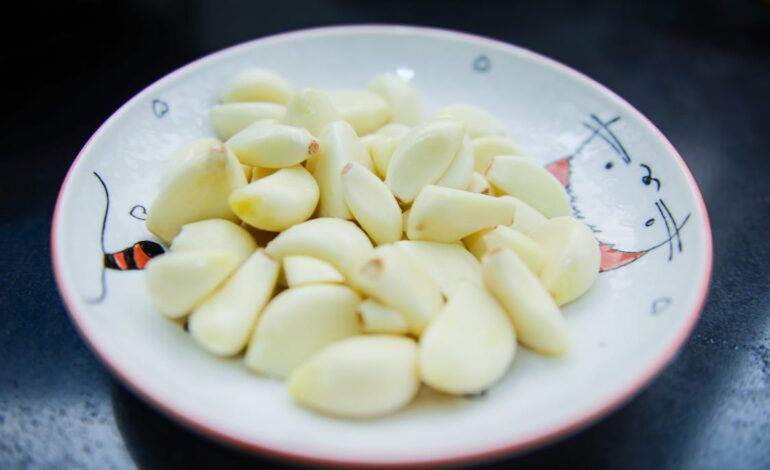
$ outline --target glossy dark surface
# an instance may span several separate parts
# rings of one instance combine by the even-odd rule
[[[229,468],[280,465],[231,450],[188,431],[154,411],[113,380],[80,339],[65,312],[52,279],[48,241],[54,200],[68,166],[93,131],[122,103],[157,78],[195,58],[237,42],[287,30],[326,24],[366,22],[423,24],[463,30],[505,40],[544,53],[591,76],[618,93],[651,119],[680,151],[702,189],[712,221],[715,247],[713,286],[701,320],[681,353],[652,385],[611,416],[570,438],[503,463],[522,468],[586,468],[749,469],[770,468],[770,150],[770,5],[767,1],[613,2],[540,2],[464,1],[382,2],[381,6],[350,0],[302,2],[291,0],[260,3],[140,0],[131,2],[86,1],[37,3],[4,14],[4,21],[22,29],[3,28],[3,75],[9,80],[2,103],[2,181],[0,193],[0,468],[176,468],[199,464]]]

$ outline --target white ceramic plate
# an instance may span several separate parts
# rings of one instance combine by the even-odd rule
[[[707,292],[711,269],[711,236],[705,207],[695,182],[675,149],[645,117],[609,90],[567,67],[526,50],[495,41],[453,32],[398,26],[358,26],[307,30],[253,41],[207,56],[166,76],[134,97],[106,121],[82,149],[63,183],[53,219],[52,248],[56,279],[74,323],[102,361],[128,386],[169,415],[199,431],[244,448],[301,461],[339,465],[389,464],[410,465],[469,461],[519,451],[553,440],[593,422],[634,395],[666,365],[687,337],[697,319]],[[104,269],[104,253],[118,253],[142,240],[153,240],[140,219],[156,194],[165,160],[178,146],[197,137],[213,135],[207,114],[224,82],[236,72],[251,65],[275,69],[296,85],[324,88],[362,87],[370,76],[390,70],[409,78],[422,95],[427,113],[457,100],[478,104],[500,118],[508,135],[530,156],[553,170],[569,188],[576,214],[594,227],[603,245],[605,271],[587,296],[563,309],[574,343],[568,356],[554,361],[520,349],[508,376],[484,396],[476,399],[447,399],[424,392],[412,406],[392,416],[372,421],[342,421],[314,414],[293,404],[282,383],[249,374],[238,360],[222,361],[199,349],[181,327],[156,312],[144,292],[142,271]]]

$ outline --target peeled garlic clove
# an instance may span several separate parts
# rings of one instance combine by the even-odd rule
[[[483,175],[477,172],[473,172],[469,183],[466,189],[467,191],[480,194],[489,195],[491,194],[491,188],[489,183]]]
[[[256,166],[253,166],[251,176],[249,180],[251,182],[258,180],[267,176],[274,174],[278,169],[270,168],[264,168]]]
[[[482,288],[468,283],[462,283],[450,298],[445,306],[424,332],[419,341],[419,369],[422,381],[433,388],[442,392],[457,395],[462,395],[482,392],[499,381],[508,369],[514,357],[516,346],[516,336],[508,316],[492,296]]]
[[[285,106],[273,103],[249,102],[243,102],[241,103],[231,103],[216,105],[213,106],[210,112],[212,124],[218,136],[223,139],[228,139],[251,124],[261,120],[268,119],[281,120],[285,113]]]
[[[422,240],[448,243],[457,241],[473,233],[488,227],[499,225],[508,225],[513,224],[516,206],[506,198],[501,198],[473,193],[465,191],[437,186],[426,186],[420,193],[412,206],[407,228],[407,234],[410,240]]]
[[[518,340],[524,345],[540,353],[555,356],[563,355],[569,349],[569,333],[559,308],[539,280],[512,250],[501,245],[487,252],[482,259],[482,269],[485,286],[504,308],[512,320]]]
[[[299,367],[289,379],[289,389],[293,398],[302,405],[320,412],[347,418],[368,418],[390,414],[407,405],[416,395],[420,385],[417,370],[417,348],[414,341],[408,338],[382,335],[366,335],[346,339],[328,346]]]
[[[564,215],[571,215],[571,208],[568,196],[564,188],[555,177],[544,168],[520,156],[499,156],[494,158],[486,171],[486,177],[492,186],[506,194],[516,197],[528,204],[547,218],[551,218]]]
[[[306,88],[298,91],[287,105],[283,123],[289,125],[307,129],[312,135],[319,136],[327,124],[341,119],[341,117],[326,94],[318,90],[310,88]]]
[[[485,243],[488,249],[501,245],[511,249],[530,269],[535,275],[539,275],[543,268],[545,261],[545,253],[542,247],[531,238],[510,227],[504,226],[498,226],[483,237]]]
[[[531,206],[518,198],[511,196],[506,196],[506,198],[512,201],[516,207],[516,216],[511,228],[515,229],[524,234],[528,234],[533,230],[539,227],[548,220],[546,217]]]
[[[394,242],[400,239],[403,232],[401,210],[393,195],[381,180],[370,171],[358,164],[351,162],[342,169],[342,185],[345,201],[354,218],[377,245]]]
[[[396,122],[392,122],[383,126],[375,131],[374,134],[383,136],[388,137],[392,137],[400,139],[410,132],[410,126],[400,123]]]
[[[545,264],[540,274],[540,278],[544,286],[551,294],[558,305],[563,305],[581,296],[592,286],[598,275],[599,271],[601,256],[598,243],[591,230],[582,223],[572,217],[557,217],[548,221],[533,231],[529,235],[545,252]]]
[[[286,290],[276,296],[264,309],[250,342],[245,358],[245,364],[252,371],[278,378],[285,378],[299,365],[329,344],[347,337],[357,335],[359,331],[356,309],[361,299],[352,289],[341,285],[324,284],[303,286]]]
[[[293,226],[280,234],[266,246],[266,251],[277,258],[282,260],[285,256],[296,255],[312,256],[328,262],[338,269],[349,281],[354,270],[364,259],[368,258],[372,251],[372,243],[363,231],[355,223],[334,218],[318,218]]]
[[[516,145],[506,138],[498,136],[487,136],[477,138],[473,140],[474,155],[475,163],[475,171],[480,172],[484,172],[491,162],[493,158],[497,156],[514,155],[522,154]]]
[[[333,105],[343,119],[351,125],[358,135],[363,135],[374,131],[381,127],[391,119],[391,109],[389,104],[379,95],[371,91],[365,90],[335,90],[326,92]]]
[[[447,170],[436,183],[436,185],[458,189],[466,190],[470,183],[473,173],[474,158],[471,140],[466,136],[461,147],[455,156]]]
[[[462,239],[463,243],[468,251],[479,260],[481,260],[483,256],[488,250],[489,247],[484,237],[493,231],[494,227],[489,227],[473,233]]]
[[[345,121],[336,121],[326,126],[319,138],[320,144],[320,152],[308,162],[307,166],[317,181],[320,189],[320,201],[318,211],[320,217],[335,217],[343,219],[351,219],[352,215],[345,201],[342,187],[341,174],[344,167],[351,162],[368,162],[367,169],[371,169],[372,165],[368,153],[351,126]]]
[[[367,88],[383,97],[389,104],[392,110],[392,121],[396,123],[401,123],[409,126],[413,126],[419,123],[421,119],[422,108],[420,98],[416,91],[405,81],[390,72],[373,77],[367,85]]]
[[[399,200],[405,203],[413,201],[424,186],[432,184],[439,180],[446,172],[463,143],[465,130],[462,124],[452,121],[443,121],[439,120],[423,123],[412,129],[403,139],[396,149],[388,166],[385,182]]]
[[[413,256],[424,266],[446,297],[450,297],[460,283],[467,282],[479,286],[483,285],[479,261],[461,245],[423,241],[404,240],[396,242],[396,246],[403,249]]]
[[[392,156],[402,139],[402,137],[391,136],[374,133],[362,137],[361,141],[367,150],[376,172],[382,178],[386,177],[388,167],[392,158]]]
[[[475,138],[493,135],[502,135],[503,131],[502,127],[498,120],[482,108],[470,104],[458,103],[446,107],[437,112],[433,118],[447,118],[455,120],[464,124],[467,126],[467,131],[471,138]]]
[[[284,168],[271,175],[261,178],[250,184],[233,192],[229,198],[230,206],[235,214],[246,223],[258,229],[278,232],[309,219],[313,214],[319,199],[319,189],[315,180],[307,170],[299,164],[289,168]]]
[[[278,74],[273,71],[254,67],[246,69],[239,73],[234,77],[225,85],[220,99],[223,103],[242,102],[270,102],[284,104],[288,102],[292,95],[292,89],[288,82]]]
[[[173,319],[184,317],[198,304],[217,288],[238,266],[238,259],[230,253],[219,251],[190,251],[192,252],[168,253],[151,259],[145,267],[145,283],[150,298],[162,313]]]
[[[227,145],[242,163],[265,168],[285,168],[299,164],[318,151],[319,143],[307,130],[291,126],[279,124],[272,124],[266,125],[258,122],[247,127],[233,136],[227,141]]]
[[[164,187],[179,171],[183,171],[192,163],[199,161],[210,152],[214,148],[221,148],[222,142],[215,138],[199,138],[181,147],[170,156],[163,172],[161,183]]]
[[[409,331],[409,326],[404,317],[401,313],[374,300],[370,299],[366,299],[358,305],[358,316],[361,326],[362,332],[367,333],[394,334],[407,334]]]
[[[229,253],[236,257],[237,263],[241,264],[253,254],[257,247],[257,243],[248,231],[242,227],[228,220],[220,219],[210,219],[183,225],[179,234],[173,240],[170,247],[170,251],[175,253],[211,250],[222,251]]]
[[[235,156],[223,144],[209,142],[205,145],[197,145],[195,151],[174,160],[166,175],[163,185],[148,211],[146,222],[147,229],[160,238],[163,242],[168,243],[177,235],[182,225],[210,218],[221,218],[236,221],[237,218],[228,205],[227,200],[231,192],[245,185],[246,181],[241,167]]]
[[[311,284],[330,283],[342,283],[345,279],[343,275],[331,264],[316,258],[308,256],[287,256],[283,258],[283,266],[287,285],[290,288]]]
[[[440,289],[424,266],[413,256],[401,248],[391,245],[382,245],[374,250],[370,257],[354,272],[353,284],[364,293],[391,308],[403,313],[413,334],[419,335],[431,319],[439,310],[443,304],[443,300]]]
[[[216,355],[229,356],[236,354],[245,347],[260,313],[272,295],[278,275],[279,265],[275,259],[260,250],[253,254],[223,285],[220,289],[196,308],[189,317],[189,330],[193,338],[206,350]]]

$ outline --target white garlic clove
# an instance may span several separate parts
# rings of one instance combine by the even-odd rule
[[[220,219],[209,219],[184,225],[183,225],[180,232],[173,240],[170,246],[170,251],[175,253],[182,252],[190,252],[210,250],[222,251],[230,253],[236,257],[238,264],[242,263],[251,256],[257,248],[257,243],[249,232],[239,225],[228,220]]]
[[[471,138],[475,138],[494,135],[502,135],[503,131],[502,127],[498,120],[486,111],[478,106],[464,103],[458,103],[443,108],[432,117],[435,119],[451,119],[462,123],[467,127],[467,131]]]
[[[498,225],[509,225],[513,223],[516,207],[508,198],[483,195],[460,190],[435,186],[426,186],[420,193],[411,208],[407,229],[408,239],[432,241],[447,243],[454,242],[485,228]]]
[[[516,350],[516,335],[507,314],[487,291],[480,287],[462,282],[441,311],[425,330],[419,341],[419,370],[423,382],[435,389],[448,394],[460,395],[480,393],[498,382],[509,368]]]
[[[333,90],[325,92],[335,108],[343,119],[351,125],[358,135],[365,135],[378,129],[391,120],[391,107],[380,95],[368,90]]]
[[[361,325],[362,332],[366,333],[387,334],[405,334],[409,333],[409,326],[403,314],[372,299],[366,299],[358,305],[358,318]]]
[[[424,266],[414,257],[403,249],[391,244],[379,246],[355,272],[352,280],[355,287],[385,305],[402,313],[410,326],[410,331],[418,336],[443,305],[443,298],[439,287]]]
[[[520,199],[548,218],[566,215],[571,215],[571,206],[565,189],[554,176],[541,166],[532,162],[522,156],[498,156],[493,159],[485,175],[494,188],[504,193]]]
[[[479,286],[483,286],[480,262],[461,245],[423,241],[402,240],[395,243],[397,247],[402,248],[416,258],[426,269],[447,298],[451,296],[460,283],[467,282]]]
[[[155,305],[164,315],[174,319],[182,318],[192,311],[195,307],[217,288],[238,266],[238,260],[233,254],[221,251],[189,251],[191,252],[168,253],[152,258],[145,267],[145,284],[150,298]]]
[[[260,250],[250,256],[232,276],[223,284],[221,288],[208,298],[194,310],[189,319],[189,330],[193,338],[205,349],[215,355],[226,356],[234,355],[243,350],[246,345],[260,313],[273,294],[279,270],[279,264],[275,259]]]
[[[585,293],[593,284],[598,276],[601,258],[598,242],[589,228],[583,223],[572,217],[557,217],[550,220],[528,234],[543,249],[545,256],[544,266],[540,274],[540,278],[544,286],[551,294],[558,305],[563,305],[576,299]]]
[[[212,124],[216,132],[219,137],[226,140],[255,122],[263,120],[282,120],[285,113],[285,107],[279,104],[262,102],[244,102],[240,103],[231,103],[215,105],[211,108],[210,115]]]
[[[511,155],[513,156],[522,154],[516,145],[506,138],[498,136],[487,136],[477,138],[473,140],[474,155],[475,165],[474,164],[475,171],[484,173],[494,157],[499,156]]]
[[[225,85],[220,99],[223,103],[242,102],[271,102],[280,104],[284,104],[288,102],[292,95],[292,91],[291,87],[287,81],[277,73],[270,70],[253,67],[242,71],[235,76]]]
[[[444,175],[462,146],[465,132],[464,126],[456,121],[428,121],[412,129],[402,140],[393,154],[388,166],[385,182],[397,198],[404,203],[412,202],[423,187],[435,183]]]
[[[487,250],[501,245],[511,249],[530,269],[536,275],[540,275],[546,260],[545,252],[541,246],[531,238],[510,227],[504,226],[498,226],[489,233],[483,236]]]
[[[246,184],[246,179],[240,164],[231,151],[217,141],[208,139],[201,144],[197,143],[192,144],[193,151],[180,154],[172,162],[165,176],[161,189],[149,209],[145,223],[147,228],[165,243],[170,242],[179,232],[182,226],[189,223],[212,218],[220,218],[237,221],[227,202],[230,193]]]
[[[345,201],[354,218],[377,245],[394,242],[401,239],[403,231],[401,210],[394,196],[383,182],[373,173],[357,163],[351,162],[342,169],[342,187]]]
[[[469,183],[466,189],[467,191],[475,193],[487,195],[491,195],[491,188],[489,183],[483,175],[477,172],[473,172]]]
[[[281,169],[274,173],[257,180],[244,187],[233,192],[229,198],[230,207],[237,216],[246,223],[261,230],[278,232],[309,219],[313,214],[318,203],[319,197],[319,189],[315,180],[307,170],[300,165]]]
[[[250,341],[244,360],[247,368],[258,373],[282,379],[288,377],[295,368],[326,346],[338,340],[359,334],[359,330],[356,309],[361,299],[353,290],[346,286],[329,284],[320,284],[292,288],[279,293],[264,309]]]
[[[435,184],[441,186],[465,190],[467,189],[471,181],[473,174],[474,159],[472,145],[470,138],[466,136],[461,147],[450,164],[447,170]]]
[[[318,154],[308,161],[307,168],[313,175],[318,183],[320,190],[320,198],[318,213],[320,217],[334,217],[344,219],[351,219],[352,215],[344,199],[341,174],[344,167],[351,162],[356,162],[368,169],[372,169],[372,164],[368,153],[353,129],[346,121],[336,121],[326,126],[319,138],[320,144],[320,150]]]
[[[422,109],[420,97],[414,89],[408,83],[392,73],[377,75],[371,79],[367,85],[367,88],[383,97],[389,104],[392,110],[392,122],[399,123],[409,126],[413,126],[419,123],[421,119]]]
[[[558,307],[540,281],[512,250],[502,246],[498,246],[488,251],[482,259],[482,269],[485,286],[503,307],[511,318],[519,342],[535,351],[545,355],[558,356],[565,354],[569,347],[569,334],[566,324]]]
[[[390,414],[407,405],[416,395],[420,386],[417,369],[417,348],[413,340],[404,337],[381,335],[366,335],[346,339],[328,346],[297,369],[289,380],[289,389],[293,398],[302,405],[322,413],[349,418],[370,418]]]
[[[319,143],[307,130],[287,125],[258,121],[232,136],[226,143],[242,163],[264,168],[284,168],[297,165],[319,151]]]
[[[318,90],[310,88],[306,88],[298,91],[292,98],[286,106],[286,111],[283,122],[285,124],[306,129],[314,136],[319,136],[328,123],[342,119],[341,117],[326,94]]]
[[[289,288],[312,284],[331,283],[343,283],[345,280],[344,276],[334,266],[327,262],[313,257],[307,256],[296,255],[283,257],[283,271],[285,276],[286,284]]]
[[[371,253],[373,248],[370,240],[360,228],[351,222],[333,218],[317,218],[295,225],[281,233],[267,245],[266,251],[278,259],[282,259],[286,256],[297,255],[311,256],[330,263],[342,273],[349,281],[353,272]]]

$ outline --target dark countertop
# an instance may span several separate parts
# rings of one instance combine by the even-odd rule
[[[715,251],[713,285],[700,322],[676,360],[646,389],[621,409],[576,435],[508,462],[522,468],[712,468],[749,469],[770,468],[770,151],[770,2],[765,0],[653,2],[533,2],[398,0],[374,5],[348,0],[259,2],[149,1],[79,1],[17,5],[18,11],[5,12],[3,34],[3,75],[11,80],[3,99],[2,156],[4,167],[0,196],[0,468],[176,468],[199,464],[229,468],[276,464],[231,450],[178,426],[140,401],[109,375],[76,333],[62,305],[52,277],[48,241],[54,199],[68,166],[93,131],[123,102],[151,82],[188,61],[231,44],[282,31],[325,24],[367,22],[421,24],[457,29],[494,37],[544,53],[583,72],[611,88],[648,116],[680,151],[702,189],[712,221]]]

